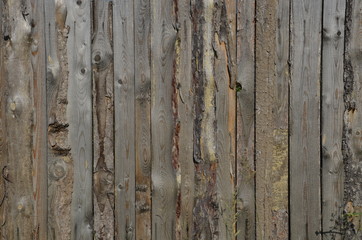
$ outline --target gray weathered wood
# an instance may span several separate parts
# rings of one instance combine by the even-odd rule
[[[74,177],[72,198],[71,229],[71,239],[91,239],[93,236],[93,229],[92,220],[93,216],[92,185],[93,156],[92,135],[92,83],[91,74],[92,70],[91,65],[91,37],[90,32],[91,28],[90,15],[90,2],[79,0],[77,1],[67,1],[67,12],[66,25],[69,26],[69,32],[67,44],[68,66],[69,75],[68,90],[67,118],[69,122],[69,143],[71,147],[70,151],[74,166]]]
[[[93,116],[94,161],[93,165],[94,207],[94,230],[96,239],[114,239],[114,154],[113,133],[114,129],[113,120],[113,87],[114,83],[113,78],[113,51],[111,46],[112,42],[112,11],[110,1],[94,1],[93,6],[92,62],[93,82]]]
[[[47,122],[46,95],[46,69],[45,40],[45,35],[44,2],[41,0],[37,0],[32,2],[32,14],[34,23],[32,27],[31,61],[33,73],[32,89],[33,88],[32,94],[34,114],[32,147],[33,175],[33,184],[34,208],[33,239],[47,239],[47,155],[47,130],[46,126]]]
[[[344,179],[344,174],[342,150],[343,112],[344,112],[343,93],[343,60],[344,42],[345,0],[333,0],[331,1],[325,1],[323,13],[323,38],[322,42],[323,46],[322,59],[322,117],[321,133],[322,141],[322,186],[323,191],[322,196],[322,231],[330,231],[328,230],[341,231],[342,226],[335,222],[342,214]],[[334,239],[342,239],[342,235],[336,234]]]
[[[135,110],[136,140],[135,144],[136,164],[136,224],[135,228],[136,232],[136,239],[140,240],[151,239],[151,163],[151,106],[151,84],[150,69],[151,65],[150,58],[150,33],[151,27],[150,22],[151,18],[150,11],[150,0],[138,0],[134,2],[135,22]]]
[[[174,7],[172,2],[167,0],[151,0],[151,57],[152,61],[151,68],[151,107],[152,161],[152,239],[175,239],[175,227],[176,211],[164,211],[167,209],[174,209],[176,205],[176,182],[175,175],[172,164],[172,153],[173,131],[174,125],[172,107],[172,87],[175,42],[176,38],[175,20],[173,15]]]
[[[321,239],[314,233],[320,229],[321,223],[321,201],[320,178],[320,84],[321,23],[322,5],[322,0],[307,0],[305,1],[293,0],[291,10],[291,53],[290,106],[290,201],[290,235],[291,239]]]
[[[134,91],[135,86],[134,43],[134,10],[133,1],[124,1],[118,0],[114,2],[113,21],[114,51],[114,77],[115,119],[115,223],[116,239],[125,239],[130,240],[135,239],[135,235],[134,231],[136,222],[135,215],[135,128]]]
[[[254,148],[254,106],[255,96],[254,92],[255,70],[255,0],[243,0],[237,2],[237,62],[238,70],[236,90],[237,92],[237,129],[236,133],[237,145],[237,207],[237,240],[246,240],[255,239],[255,181]]]
[[[257,3],[256,42],[256,144],[256,233],[256,239],[284,239],[288,238],[288,122],[288,81],[289,76],[288,72],[289,42],[289,0],[270,1],[260,0]]]

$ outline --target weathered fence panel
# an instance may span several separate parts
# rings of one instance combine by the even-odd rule
[[[0,5],[0,233],[0,239],[120,239],[124,240],[169,239],[237,240],[266,239],[360,239],[362,231],[361,113],[361,22],[362,3],[358,0],[144,0],[1,0]]]

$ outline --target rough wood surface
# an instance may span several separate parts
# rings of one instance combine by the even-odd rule
[[[343,213],[343,203],[344,175],[342,149],[343,113],[344,112],[343,93],[343,66],[345,7],[345,1],[337,0],[324,2],[323,18],[322,53],[322,116],[321,128],[322,146],[322,180],[322,231],[341,231],[342,226],[338,223],[338,219]],[[341,235],[335,233],[334,239],[342,239]]]
[[[315,233],[321,227],[321,199],[320,176],[320,81],[321,25],[322,1],[318,0],[308,0],[304,1],[294,0],[291,3],[291,58],[290,101],[290,201],[290,235],[291,239],[321,239]]]
[[[67,12],[66,25],[69,26],[69,31],[67,44],[68,52],[68,69],[69,73],[68,86],[68,94],[67,117],[69,124],[69,133],[68,137],[71,148],[70,152],[73,161],[74,169],[73,190],[71,208],[71,239],[91,239],[93,236],[93,218],[92,183],[93,173],[92,119],[92,83],[91,74],[92,70],[91,65],[91,41],[90,32],[91,28],[90,15],[91,10],[89,1],[79,0],[75,2],[67,1]]]
[[[257,0],[256,45],[256,151],[256,239],[288,239],[288,194],[288,85],[289,75],[288,71],[289,43],[289,0],[281,0],[269,1]]]
[[[362,113],[360,109],[362,105],[361,97],[362,77],[362,62],[361,53],[362,45],[361,41],[362,33],[362,1],[348,0],[346,3],[345,48],[344,71],[344,94],[343,94],[345,110],[344,115],[343,137],[342,148],[345,175],[344,190],[345,211],[347,208],[354,209],[361,209],[362,205],[362,170],[360,162],[361,155],[362,127],[361,123]],[[361,226],[362,219],[360,217],[359,224],[355,224],[346,230],[346,235],[349,239],[362,237]],[[350,210],[346,212],[355,212]]]
[[[115,86],[114,90],[115,106],[115,223],[116,239],[120,239],[131,240],[135,239],[135,188],[135,117],[134,102],[135,76],[134,53],[134,10],[133,1],[125,1],[118,0],[114,2],[113,26],[114,35],[114,82]]]
[[[93,122],[94,156],[93,171],[94,209],[94,230],[96,239],[114,239],[114,144],[113,146],[114,139],[113,132],[114,128],[113,121],[113,66],[112,33],[112,5],[107,1],[94,1],[93,8],[92,54],[93,86]]]
[[[254,95],[255,78],[255,0],[243,0],[237,2],[237,82],[236,86],[237,96],[237,129],[236,133],[237,145],[237,173],[237,201],[237,240],[246,240],[255,239],[255,176],[254,153],[254,110],[255,94]]]
[[[150,58],[150,37],[151,23],[150,0],[138,0],[134,2],[135,22],[135,108],[135,120],[136,128],[135,132],[136,178],[136,240],[142,240],[151,239],[151,179],[151,105],[151,84],[150,69],[151,65]]]
[[[172,154],[173,132],[174,124],[172,106],[172,92],[173,66],[175,53],[174,53],[176,38],[174,7],[171,1],[165,0],[152,0],[151,3],[151,38],[151,57],[152,61],[151,68],[151,112],[152,154],[152,239],[175,239],[175,227],[176,211],[164,211],[164,209],[174,209],[176,206],[176,182],[174,170],[172,164]]]

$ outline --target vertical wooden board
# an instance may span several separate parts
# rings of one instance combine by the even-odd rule
[[[256,234],[257,239],[284,239],[288,238],[288,89],[289,25],[289,0],[284,0],[266,1],[260,0],[257,3],[256,42],[256,156]]]
[[[172,89],[174,53],[176,37],[173,2],[166,0],[151,0],[151,60],[151,103],[152,163],[152,239],[175,239],[176,180],[172,164],[173,126],[174,128],[172,105]]]
[[[236,64],[236,1],[232,0],[228,0],[215,7],[214,14],[214,37],[212,45],[215,53],[214,68],[214,73],[216,89],[215,97],[216,135],[216,149],[218,160],[216,186],[217,184],[217,195],[219,211],[218,234],[218,239],[235,239],[237,232],[235,226],[236,219],[235,210],[236,202],[235,200],[236,196],[234,187],[235,175],[235,146],[236,94],[235,88]]]
[[[135,122],[136,126],[135,139],[136,173],[136,224],[135,228],[136,232],[136,240],[142,240],[151,239],[151,163],[151,106],[151,97],[150,42],[150,23],[151,19],[150,10],[150,0],[138,0],[134,2],[134,10],[135,14],[134,18],[135,26]]]
[[[47,130],[46,125],[47,121],[46,116],[46,61],[44,44],[45,46],[45,35],[44,2],[41,0],[37,0],[32,3],[32,14],[34,22],[32,32],[31,59],[33,74],[33,89],[32,93],[34,114],[33,131],[33,147],[32,151],[33,155],[33,194],[35,203],[34,206],[34,220],[33,239],[47,239],[47,136]]]
[[[333,231],[341,231],[342,226],[338,224],[339,218],[343,213],[343,192],[344,178],[342,150],[343,112],[344,112],[343,93],[343,63],[344,41],[345,1],[337,0],[324,2],[323,18],[322,65],[322,123],[321,127],[322,147],[322,190],[322,232]],[[334,239],[342,239],[342,235],[334,234]]]
[[[346,2],[345,41],[344,78],[344,103],[345,107],[342,149],[345,176],[344,187],[344,200],[346,204],[344,209],[347,213],[358,214],[354,217],[345,219],[350,226],[345,232],[346,238],[362,238],[362,233],[361,229],[362,217],[360,214],[362,211],[362,170],[360,162],[361,156],[361,139],[362,125],[361,127],[362,112],[360,109],[362,105],[361,97],[362,77],[362,60],[361,56],[362,46],[361,40],[362,34],[362,1],[349,0]]]
[[[7,16],[5,23],[7,35],[5,46],[3,50],[3,65],[4,72],[2,77],[6,85],[5,113],[7,148],[7,163],[2,169],[2,176],[6,182],[6,217],[1,229],[6,229],[3,235],[5,239],[29,239],[34,237],[34,213],[33,177],[32,173],[33,167],[33,125],[34,121],[32,92],[34,78],[32,66],[32,48],[36,42],[32,40],[33,14],[32,7],[29,1],[6,1],[3,6],[3,10]]]
[[[45,1],[45,40],[47,67],[47,80],[46,85],[47,93],[47,129],[48,149],[47,153],[48,177],[48,239],[71,239],[71,209],[73,182],[73,160],[70,153],[69,130],[69,123],[66,112],[69,100],[68,95],[68,78],[69,80],[67,45],[68,37],[70,26],[66,25],[67,7],[64,1]]]
[[[241,0],[237,2],[237,82],[236,86],[237,96],[237,129],[236,133],[237,145],[237,182],[236,180],[237,188],[237,240],[246,240],[255,239],[255,182],[254,149],[254,110],[255,94],[254,95],[255,76],[255,0]]]
[[[93,14],[92,54],[93,90],[93,127],[94,161],[93,165],[94,213],[94,230],[96,239],[114,239],[114,149],[113,140],[114,136],[113,113],[113,66],[112,33],[112,4],[108,1],[94,1],[92,10]]]
[[[173,97],[172,95],[174,120],[173,146],[172,150],[174,167],[176,170],[176,176],[178,193],[176,208],[176,239],[192,239],[193,225],[194,174],[193,153],[193,143],[191,139],[193,132],[193,107],[194,93],[192,87],[192,68],[191,64],[192,58],[192,28],[190,14],[190,6],[189,1],[183,0],[177,0],[176,22],[177,30],[177,37],[175,47],[175,51],[173,87]]]
[[[79,0],[75,2],[67,1],[67,16],[66,23],[69,27],[69,32],[67,45],[68,51],[68,68],[69,72],[68,93],[67,118],[69,122],[69,140],[74,168],[74,176],[71,213],[71,239],[91,239],[93,236],[93,228],[92,224],[93,218],[92,187],[92,168],[93,164],[92,131],[92,105],[91,54],[91,40],[90,31],[91,27],[90,16],[90,2]]]
[[[135,218],[135,134],[134,88],[135,81],[134,64],[134,16],[133,1],[123,1],[119,0],[114,2],[113,26],[114,46],[114,72],[115,115],[115,223],[116,239],[134,239]]]
[[[314,233],[320,229],[321,221],[321,201],[320,178],[320,91],[321,27],[322,1],[318,0],[311,0],[301,1],[293,0],[291,10],[291,55],[290,106],[290,220],[290,235],[291,239],[321,239]]]

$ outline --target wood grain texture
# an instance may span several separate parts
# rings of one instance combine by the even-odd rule
[[[176,182],[174,170],[172,164],[173,129],[174,125],[172,106],[172,96],[173,66],[175,54],[176,29],[174,27],[175,19],[173,14],[174,10],[174,6],[172,2],[167,0],[151,0],[151,57],[152,61],[151,68],[151,103],[152,163],[152,239],[175,239],[175,227],[176,211],[168,211],[165,209],[175,209],[176,205]]]
[[[92,49],[93,105],[93,127],[94,159],[96,159],[93,164],[94,214],[94,230],[96,239],[114,239],[114,144],[113,101],[113,66],[112,33],[112,4],[108,1],[94,1],[92,10],[93,14]]]
[[[33,131],[33,144],[32,148],[33,158],[33,195],[35,203],[34,208],[33,239],[47,239],[47,155],[47,130],[46,126],[47,122],[46,95],[46,67],[45,42],[45,34],[44,3],[42,0],[32,1],[32,11],[33,21],[36,23],[32,27],[31,62],[33,71],[33,89],[32,93],[34,114]]]
[[[342,149],[343,115],[344,110],[343,95],[343,66],[345,7],[345,1],[335,0],[333,1],[328,1],[324,3],[323,17],[322,64],[322,122],[321,126],[322,148],[322,215],[322,231],[341,231],[341,226],[335,221],[342,215],[344,181],[344,175]],[[336,234],[334,239],[342,239],[342,235]]]
[[[123,1],[119,0],[114,2],[113,26],[114,46],[114,82],[115,86],[114,90],[115,104],[115,223],[116,239],[122,239],[131,240],[135,239],[135,233],[134,231],[136,222],[135,215],[135,120],[134,97],[135,81],[134,48],[134,10],[133,1]]]
[[[269,1],[257,0],[256,45],[256,151],[256,239],[284,239],[288,238],[288,129],[288,81],[289,75],[288,71],[289,43],[289,0]]]
[[[134,2],[135,40],[135,119],[136,131],[135,135],[136,173],[136,224],[135,228],[136,232],[136,240],[142,240],[151,239],[151,189],[151,166],[152,162],[151,153],[151,84],[150,39],[151,21],[150,0],[138,0]]]
[[[320,178],[320,83],[321,25],[322,1],[309,0],[303,1],[297,1],[293,0],[291,10],[291,53],[290,106],[290,201],[290,239],[321,239],[315,233],[321,227],[321,201]]]
[[[255,124],[254,119],[254,110],[255,94],[254,95],[255,78],[255,0],[242,0],[237,2],[237,82],[236,86],[237,96],[237,129],[236,133],[237,145],[237,207],[237,230],[239,233],[236,238],[239,240],[255,239],[255,175],[254,152],[254,128]]]
[[[360,98],[361,94],[362,78],[362,59],[361,55],[362,47],[361,39],[362,35],[362,1],[349,0],[346,2],[345,41],[344,78],[344,94],[343,92],[345,110],[344,113],[344,122],[343,133],[342,150],[345,176],[344,187],[344,194],[345,208],[346,212],[354,212],[353,209],[359,212],[362,206],[362,170],[360,162],[361,154],[361,133],[362,129],[361,122],[362,117],[361,110],[362,102]],[[353,218],[348,221],[355,224],[346,231],[346,237],[351,239],[356,238],[362,238],[362,233],[360,230],[362,221],[361,217],[355,222]]]
[[[90,1],[79,1],[73,2],[67,1],[67,13],[66,24],[70,27],[67,44],[68,52],[68,69],[69,73],[68,92],[67,118],[69,122],[69,143],[71,147],[70,151],[74,166],[74,174],[72,200],[71,207],[72,211],[71,224],[71,239],[91,239],[93,236],[93,227],[92,220],[93,216],[92,187],[93,152],[92,139],[92,105],[91,52],[91,37],[90,32],[91,28],[90,15]]]
[[[192,78],[192,27],[190,13],[191,7],[188,0],[179,0],[174,3],[177,4],[176,21],[177,38],[175,45],[174,73],[173,84],[173,93],[172,97],[173,105],[174,126],[172,154],[174,167],[176,171],[177,191],[176,216],[176,239],[192,239],[193,225],[194,174],[193,153],[193,142],[189,140],[193,133],[193,104],[194,96]]]

